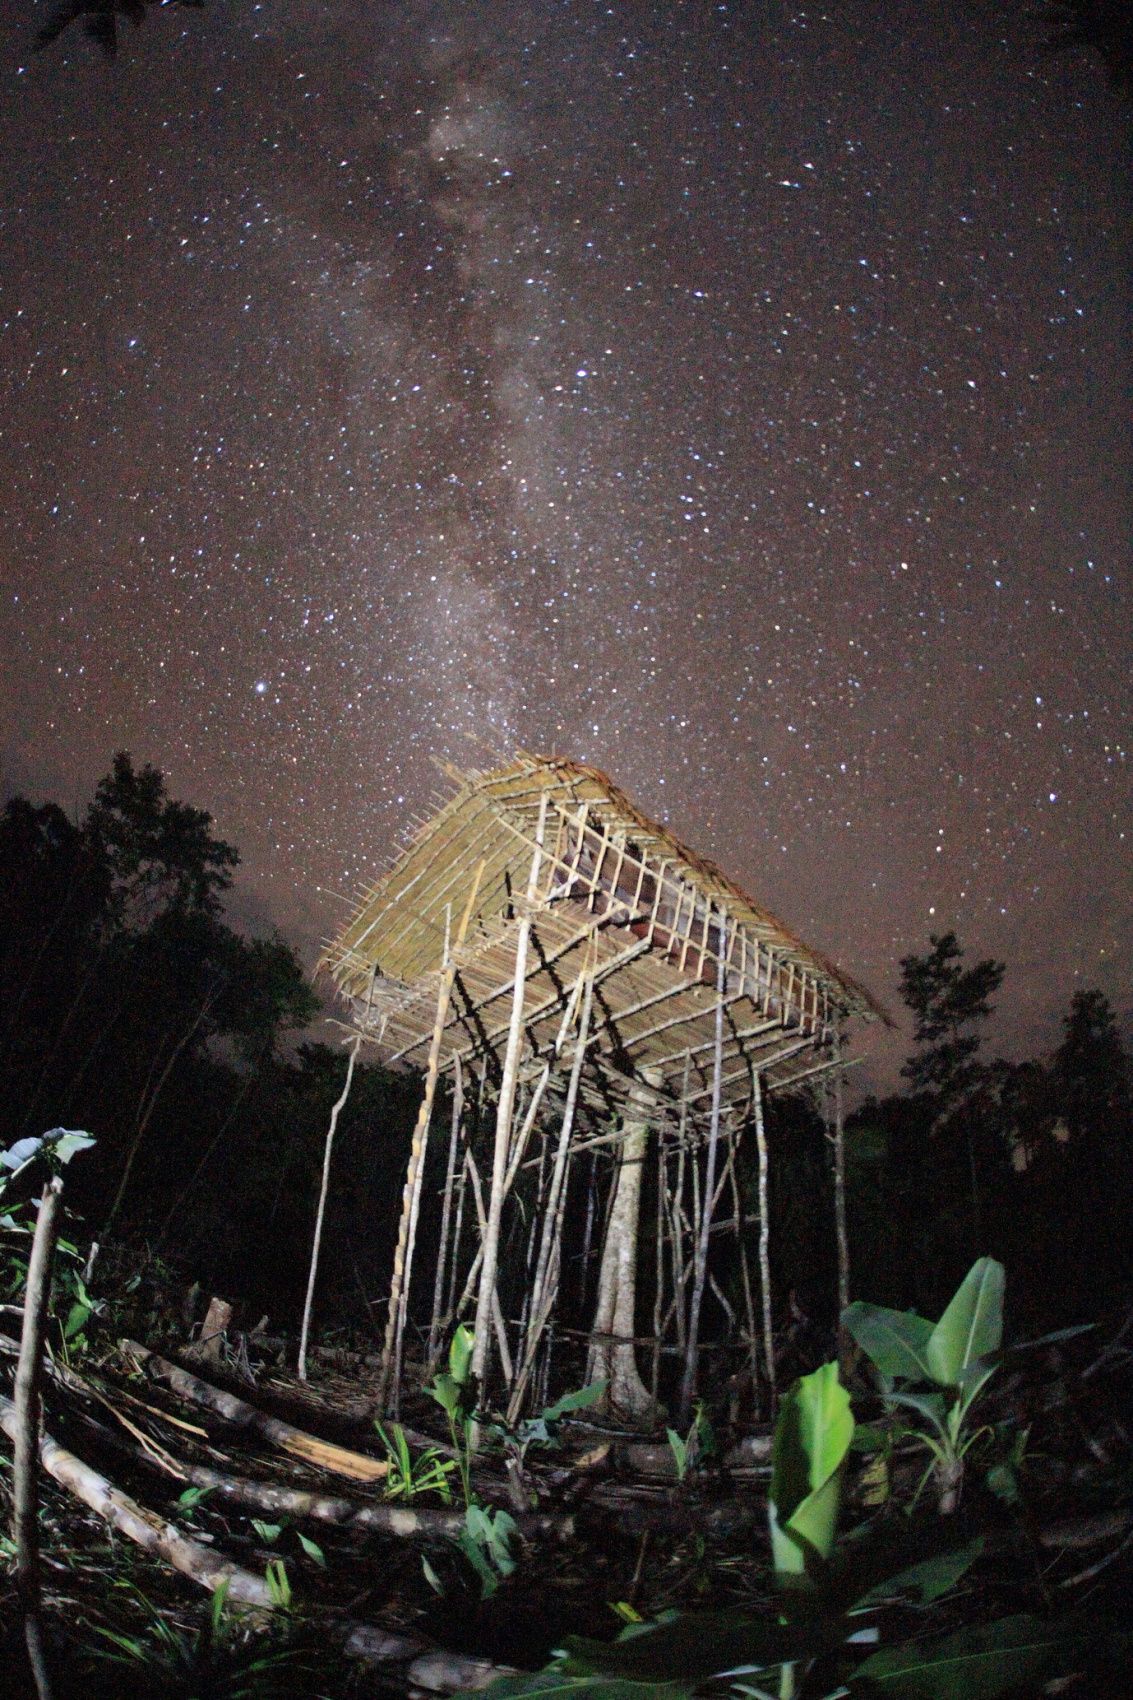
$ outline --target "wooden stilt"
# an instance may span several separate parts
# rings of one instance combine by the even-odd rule
[[[716,1201],[716,1172],[720,1122],[726,964],[726,951],[721,950],[717,967],[717,1002],[715,1016],[715,1044],[710,1127],[706,1163],[703,1208],[699,1225],[685,1361],[680,1398],[680,1420],[683,1427],[690,1419],[696,1377],[700,1314],[706,1280],[711,1219]],[[720,926],[726,926],[726,917],[721,915]]]
[[[777,1400],[777,1380],[775,1372],[769,1249],[768,1170],[768,1154],[764,1122],[762,1082],[760,1071],[752,1069],[752,1103],[759,1162],[759,1201],[760,1223],[759,1250],[763,1324],[763,1339],[765,1366],[771,1409],[769,1414],[773,1417]]]
[[[453,1069],[453,1096],[449,1146],[434,1286],[433,1300],[427,1351],[427,1364],[431,1368],[437,1357],[448,1252],[450,1221],[452,1211],[457,1151],[464,1103],[463,1072],[458,1058]]]
[[[419,1175],[423,1162],[428,1129],[439,1069],[440,1050],[456,972],[456,954],[464,940],[484,869],[482,860],[475,874],[457,934],[455,945],[442,969],[422,1100],[417,1117],[403,1192],[402,1211],[393,1268],[386,1328],[376,1397],[379,1408],[385,1409],[395,1357],[399,1355],[401,1328],[405,1314],[402,1305],[403,1287],[408,1288],[407,1269],[412,1257],[411,1230],[414,1197],[419,1195]]]
[[[547,811],[546,795],[542,797],[527,891],[527,904],[518,924],[512,1014],[503,1069],[494,1142],[492,1182],[483,1245],[483,1252],[474,1329],[472,1370],[482,1397],[487,1379],[489,1348],[489,1323],[496,1286],[501,1215],[522,1036],[526,966],[531,927],[532,910],[537,892]]]
[[[838,1310],[839,1314],[838,1347],[839,1358],[844,1374],[848,1374],[851,1344],[841,1319],[850,1301],[850,1253],[847,1223],[843,1083],[842,1068],[838,1065],[831,1076],[832,1142],[835,1222],[838,1260]],[[841,1064],[842,1042],[839,1034],[835,1039],[837,1062]]]
[[[534,1282],[522,1365],[509,1408],[509,1421],[515,1421],[527,1381],[531,1374],[543,1329],[557,1293],[557,1283],[550,1280],[552,1259],[557,1260],[565,1212],[567,1166],[581,1076],[590,1026],[593,991],[593,979],[587,974],[583,992],[578,1035],[548,1193]]]
[[[332,1108],[325,1145],[323,1167],[301,1330],[298,1361],[298,1376],[301,1381],[307,1380],[307,1350],[313,1301],[319,1260],[333,1146],[339,1115],[347,1100],[351,1087],[355,1064],[362,1036],[358,1035],[349,1043],[349,1059],[344,1087],[341,1095]]]
[[[753,1405],[757,1402],[759,1381],[757,1331],[753,1296],[744,1230],[744,1209],[737,1175],[736,1154],[736,1136],[734,1131],[730,1139],[728,1166],[731,1178],[734,1206],[734,1222],[744,1300],[746,1326]]]
[[[651,1396],[655,1406],[658,1401],[663,1309],[666,1175],[666,1153],[663,1140],[657,1139],[656,1209],[655,1214],[655,1285],[653,1315],[653,1328],[654,1340],[650,1386]]]

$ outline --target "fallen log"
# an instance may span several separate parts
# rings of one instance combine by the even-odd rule
[[[227,1584],[227,1596],[231,1601],[255,1608],[272,1609],[272,1600],[265,1580],[183,1534],[179,1529],[139,1504],[44,1432],[40,1438],[39,1454],[43,1467],[58,1483],[126,1537],[211,1593],[222,1584]],[[0,1426],[13,1440],[16,1432],[15,1411],[12,1402],[0,1394]]]
[[[410,1686],[440,1693],[450,1693],[482,1690],[498,1677],[518,1675],[514,1667],[495,1665],[484,1659],[450,1652],[421,1641],[393,1634],[377,1626],[355,1623],[347,1636],[344,1649],[347,1656],[369,1665],[397,1664],[405,1667],[402,1674]]]
[[[233,1475],[206,1466],[175,1459],[179,1479],[213,1493],[224,1502],[277,1516],[320,1522],[348,1530],[409,1538],[434,1539],[458,1539],[465,1528],[465,1512],[439,1507],[364,1503],[342,1497],[325,1495],[285,1484]],[[515,1517],[522,1537],[568,1539],[574,1534],[575,1520],[570,1514],[525,1512]],[[166,1467],[142,1446],[132,1444],[89,1416],[85,1420],[100,1442],[154,1472],[162,1473]]]
[[[219,1389],[136,1342],[124,1338],[120,1343],[120,1349],[144,1368],[147,1374],[166,1383],[181,1396],[210,1410],[236,1428],[253,1430],[284,1451],[320,1468],[358,1481],[373,1482],[385,1478],[389,1463],[320,1439],[260,1410],[237,1396]]]

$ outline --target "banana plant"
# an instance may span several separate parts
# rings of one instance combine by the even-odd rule
[[[829,1362],[794,1384],[783,1401],[774,1436],[768,1514],[774,1575],[779,1588],[815,1589],[826,1578],[834,1547],[840,1503],[842,1477],[854,1434],[849,1395],[839,1381],[837,1362]]]
[[[941,1514],[953,1513],[959,1503],[966,1454],[985,1429],[971,1425],[970,1411],[995,1370],[1002,1341],[1005,1276],[1004,1266],[988,1256],[975,1262],[936,1324],[912,1312],[900,1312],[857,1300],[843,1312],[843,1324],[878,1372],[882,1399],[889,1409],[901,1407],[915,1411],[922,1422],[909,1430],[930,1452]]]
[[[966,1457],[977,1440],[991,1430],[973,1423],[972,1409],[1005,1356],[1002,1345],[1005,1278],[1004,1266],[989,1256],[974,1263],[936,1324],[918,1315],[856,1301],[843,1312],[843,1324],[876,1369],[882,1400],[890,1411],[900,1408],[914,1411],[922,1421],[916,1426],[903,1427],[902,1435],[916,1438],[932,1456],[925,1478],[934,1476],[940,1513],[949,1514],[957,1509],[963,1483]],[[1026,1344],[1032,1347],[1064,1339],[1083,1330],[1070,1327]],[[870,1430],[861,1428],[858,1438],[868,1440]]]
[[[940,1523],[931,1531],[899,1530],[896,1538],[836,1540],[841,1481],[853,1433],[848,1397],[838,1382],[836,1363],[828,1363],[796,1385],[783,1401],[774,1439],[769,1521],[777,1599],[771,1609],[665,1614],[654,1623],[632,1623],[612,1645],[570,1635],[543,1671],[499,1677],[485,1692],[488,1700],[689,1700],[701,1695],[742,1696],[747,1700],[843,1700],[846,1696],[886,1694],[893,1700],[993,1700],[1009,1692],[1034,1691],[1034,1684],[1059,1668],[1076,1668],[1086,1637],[1080,1624],[1043,1621],[1029,1614],[969,1625],[935,1638],[886,1640],[884,1632],[893,1603],[914,1599],[923,1607],[949,1593],[981,1554],[980,1540],[949,1548]]]

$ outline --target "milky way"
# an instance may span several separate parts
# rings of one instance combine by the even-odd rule
[[[215,3],[151,16],[110,66],[76,33],[32,55],[36,5],[4,10],[0,298],[2,784],[79,807],[119,746],[166,768],[175,792],[208,807],[245,856],[239,904],[311,947],[436,791],[430,756],[480,764],[521,744],[594,761],[808,938],[893,1002],[897,958],[946,928],[1009,963],[1000,1034],[1008,1050],[1049,1045],[1074,987],[1098,983],[1127,1008],[1129,545],[1128,361],[1129,118],[1087,57],[1043,58],[1028,8],[859,1],[825,9],[782,5]]]

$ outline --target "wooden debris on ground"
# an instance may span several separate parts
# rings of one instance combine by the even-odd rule
[[[122,1340],[120,1349],[150,1375],[165,1382],[182,1396],[218,1415],[234,1427],[254,1430],[282,1450],[319,1468],[363,1482],[377,1482],[388,1474],[388,1462],[319,1438],[262,1411],[237,1396],[217,1388],[133,1340]]]
[[[40,1458],[44,1468],[58,1483],[130,1540],[210,1592],[225,1583],[231,1601],[259,1609],[272,1609],[272,1600],[264,1579],[216,1553],[144,1507],[44,1432],[40,1442]],[[16,1429],[13,1402],[0,1395],[0,1426],[13,1439]]]
[[[214,1295],[210,1300],[199,1338],[184,1348],[186,1357],[216,1366],[220,1365],[233,1312],[233,1305]]]

